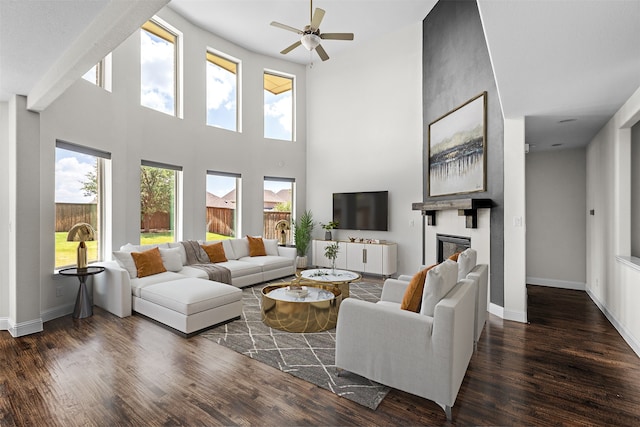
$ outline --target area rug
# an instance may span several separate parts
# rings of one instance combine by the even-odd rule
[[[202,333],[201,336],[256,360],[276,368],[328,390],[338,395],[375,410],[379,404],[389,392],[389,388],[349,372],[344,371],[337,377],[334,357],[335,351],[335,329],[314,333],[291,333],[268,327],[261,320],[260,306],[261,302],[261,290],[265,284],[243,289],[243,313],[241,319]],[[382,285],[369,282],[359,282],[350,284],[350,297],[375,302],[380,299]]]

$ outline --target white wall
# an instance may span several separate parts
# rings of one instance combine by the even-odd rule
[[[205,179],[207,169],[242,174],[243,203],[242,234],[261,234],[263,217],[263,177],[268,176],[294,178],[297,184],[297,211],[305,210],[306,192],[306,78],[304,66],[248,52],[195,27],[166,7],[157,15],[181,31],[184,37],[184,118],[180,119],[140,106],[140,45],[139,32],[135,33],[113,52],[113,92],[109,93],[81,79],[40,114],[40,162],[30,166],[39,170],[39,180],[34,187],[15,188],[18,199],[36,205],[25,219],[39,225],[40,237],[20,241],[19,249],[39,255],[39,261],[28,265],[39,277],[40,299],[22,301],[28,306],[34,305],[45,321],[71,312],[78,286],[76,278],[54,277],[54,186],[55,140],[59,139],[109,152],[112,156],[113,184],[113,235],[108,237],[116,248],[126,243],[139,241],[139,171],[141,159],[183,166],[184,239],[203,239],[205,231]],[[215,48],[241,60],[243,133],[236,133],[205,126],[205,54],[207,47]],[[263,73],[265,69],[296,75],[296,95],[297,137],[295,142],[265,140],[263,136]],[[15,283],[8,283],[0,274],[0,297],[15,289]],[[58,298],[54,289],[63,286],[64,295]],[[0,319],[6,311],[4,297],[0,307]],[[1,180],[0,195],[5,193],[5,180]],[[28,164],[28,157],[24,156],[18,162]],[[0,239],[6,239],[1,231]]]
[[[6,202],[0,205],[0,224],[4,225],[0,229],[0,330],[8,329],[8,325],[7,321],[9,314],[9,212],[10,206]],[[9,169],[8,165],[9,153],[9,136],[8,113],[8,105],[5,101],[0,104],[0,200],[6,201],[10,200],[9,191]]]
[[[631,155],[631,201],[632,205],[631,210],[631,256],[640,257],[640,123],[636,123],[632,128]]]
[[[636,353],[640,355],[640,276],[640,259],[631,257],[631,127],[640,120],[640,87],[590,143],[587,149],[587,209],[594,209],[596,215],[587,217],[587,292],[625,339]]]
[[[308,70],[308,100],[307,205],[317,221],[326,222],[332,219],[332,192],[389,190],[389,232],[365,232],[338,230],[336,238],[345,239],[349,236],[384,239],[398,243],[398,273],[414,273],[421,264],[422,222],[420,212],[412,211],[411,204],[422,200],[422,82],[422,22],[416,23],[352,52],[347,56],[332,56],[328,62],[316,62],[313,68]],[[317,228],[313,235],[317,238],[322,238],[322,229]]]
[[[531,152],[526,157],[527,267],[527,283],[573,289],[585,290],[586,274],[586,220],[588,213],[586,207],[586,148],[577,149]]]

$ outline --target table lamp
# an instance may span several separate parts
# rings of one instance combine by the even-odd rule
[[[85,241],[91,241],[95,240],[96,231],[89,223],[76,223],[69,231],[67,237],[67,241],[78,241],[80,242],[77,249],[77,269],[87,269],[87,249]]]
[[[278,242],[281,246],[286,244],[286,230],[290,230],[289,222],[286,220],[280,220],[276,222],[275,226],[275,230],[280,232],[278,238]]]

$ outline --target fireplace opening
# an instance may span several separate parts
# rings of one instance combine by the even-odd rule
[[[466,249],[471,247],[471,241],[470,237],[436,234],[437,245],[438,263],[440,263],[447,259],[452,255],[458,252],[464,251]]]

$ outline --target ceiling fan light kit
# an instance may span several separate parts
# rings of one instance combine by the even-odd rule
[[[301,39],[301,43],[306,49],[310,51],[317,47],[320,43],[321,40],[319,36],[315,34],[304,34]]]
[[[294,32],[301,36],[299,41],[297,41],[280,52],[282,54],[286,54],[301,45],[310,51],[315,50],[321,59],[325,61],[330,58],[320,43],[323,40],[354,40],[354,33],[331,33],[321,34],[319,27],[325,14],[323,9],[317,8],[313,12],[313,4],[311,0],[310,13],[312,12],[310,24],[305,26],[303,31],[298,29],[275,21],[271,22],[271,26]]]

